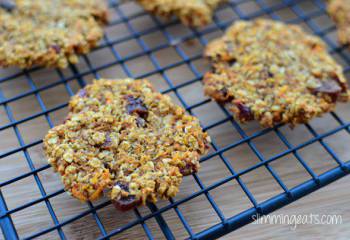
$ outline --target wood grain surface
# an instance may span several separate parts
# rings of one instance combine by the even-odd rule
[[[10,101],[0,107],[0,127],[6,126],[14,121],[21,121],[13,127],[7,127],[0,131],[0,183],[46,165],[47,161],[43,154],[41,140],[51,125],[61,124],[67,112],[66,104],[71,94],[79,90],[81,81],[88,83],[97,77],[121,79],[126,76],[125,68],[136,78],[150,72],[155,72],[147,76],[159,91],[170,89],[165,77],[175,86],[191,81],[196,77],[194,72],[203,73],[210,68],[208,63],[199,57],[189,63],[176,64],[183,60],[175,50],[180,50],[189,57],[202,53],[203,46],[198,39],[182,42],[180,38],[192,32],[176,22],[163,30],[154,30],[138,39],[132,37],[130,27],[125,22],[106,27],[106,36],[111,41],[117,41],[113,46],[96,50],[82,59],[76,67],[60,71],[53,69],[39,69],[23,72],[13,68],[0,71],[0,77],[4,77],[20,73],[8,81],[0,81],[0,101]],[[343,225],[300,225],[293,231],[289,225],[267,225],[251,224],[227,235],[222,239],[347,239],[350,233],[349,176],[278,211],[274,214],[341,214],[343,218]],[[202,195],[179,206],[177,213],[173,208],[162,215],[177,239],[187,238],[188,234],[177,214],[183,215],[193,232],[197,233],[219,223],[220,220],[208,201],[208,197],[215,201],[225,217],[231,217],[253,206],[235,179],[225,184],[209,192],[208,196]],[[271,131],[266,134],[251,141],[251,147],[246,142],[223,153],[222,158],[216,156],[202,163],[198,176],[205,187],[231,175],[223,161],[223,157],[237,172],[257,164],[260,160],[253,151],[253,145],[265,160],[288,149],[275,132]],[[89,204],[79,202],[64,192],[25,209],[10,214],[20,238],[55,225],[48,209],[52,208],[59,222],[65,221],[90,208]],[[191,113],[199,118],[204,127],[226,118],[221,124],[207,130],[217,146],[221,148],[238,141],[242,138],[221,107],[203,95],[203,87],[200,80],[168,93],[181,106],[177,94],[181,95],[185,104],[192,105],[208,99],[206,104],[193,108]],[[42,197],[41,190],[48,194],[54,193],[63,188],[58,175],[49,168],[2,187],[1,191],[10,210]],[[137,213],[133,211],[121,213],[109,205],[63,226],[62,230],[68,239],[94,239],[102,235],[96,223],[96,216],[108,233],[138,219]],[[322,143],[316,142],[301,149],[298,153],[316,174],[322,174],[338,165],[323,145],[331,147],[339,158],[345,161],[349,160],[349,133],[343,130],[324,139]],[[281,188],[265,166],[242,175],[241,179],[259,203],[283,192]],[[292,153],[282,158],[272,162],[270,166],[283,181],[288,188],[293,188],[311,177]],[[301,125],[292,129],[285,125],[279,129],[292,146],[296,146],[314,137],[305,125]],[[340,125],[330,113],[310,122],[310,127],[320,134],[330,131]],[[184,179],[180,192],[174,200],[179,200],[201,189],[192,175]],[[136,32],[154,28],[155,23],[149,15],[143,15],[128,22]],[[144,239],[146,236],[142,225],[138,224],[111,239]],[[156,240],[165,238],[155,219],[151,218],[144,223]],[[217,17],[223,21],[230,21],[238,18],[229,6],[217,12]],[[335,112],[347,123],[350,119],[349,105],[339,104]],[[263,129],[257,123],[252,122],[244,125],[239,125],[248,136]],[[133,3],[122,4],[120,9],[127,16],[142,11]],[[143,50],[140,40],[150,49],[161,44],[165,47],[148,55],[140,54]],[[276,13],[284,20],[294,18],[292,11],[285,8]],[[202,41],[208,41],[222,34],[220,29],[202,36]],[[323,14],[316,22],[322,26],[332,26],[331,20]],[[260,7],[252,1],[246,1],[251,3],[240,10],[247,12],[255,11]],[[136,55],[122,64],[117,62],[112,47],[123,58],[132,55]],[[54,230],[38,239],[58,239],[58,232]],[[88,73],[90,67],[97,68],[111,62],[117,63],[107,68],[103,67],[94,73]],[[141,217],[151,213],[149,208],[141,207],[137,209]],[[304,1],[306,5],[301,5],[305,10],[315,8],[311,1]],[[161,72],[155,71],[154,60],[167,70]],[[329,41],[336,45],[335,30],[329,36]],[[121,18],[111,9],[111,20],[116,21]],[[334,54],[335,58],[346,67],[346,64],[340,55]],[[179,40],[169,42],[164,32]],[[157,207],[166,206],[169,202],[159,201]],[[4,154],[28,145],[25,149],[9,154]],[[102,199],[92,204],[97,205],[107,200]],[[39,113],[49,110],[48,115]],[[59,81],[62,76],[68,81]],[[349,51],[345,51],[341,54],[349,55]],[[81,78],[75,78],[73,74],[78,74]],[[304,22],[305,29],[311,31]],[[12,100],[19,96],[23,96],[17,100]],[[39,189],[36,180],[41,184]],[[39,114],[34,119],[30,117]]]

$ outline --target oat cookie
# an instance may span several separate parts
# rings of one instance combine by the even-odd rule
[[[208,45],[205,51],[205,56],[211,59],[213,66],[213,70],[205,75],[204,80],[206,94],[219,102],[227,104],[237,119],[243,122],[255,119],[263,126],[270,127],[278,123],[289,123],[293,125],[299,123],[304,123],[313,118],[333,109],[337,101],[348,101],[349,97],[346,80],[342,72],[342,67],[335,62],[327,52],[326,45],[317,37],[306,33],[299,26],[286,24],[270,20],[259,19],[254,21],[239,21],[229,28],[223,37],[215,40]]]
[[[161,16],[165,17],[169,17],[175,15],[180,18],[182,23],[188,26],[197,26],[195,27],[203,26],[209,24],[212,20],[213,11],[217,8],[220,3],[228,1],[226,0],[137,0],[138,3],[143,6],[146,10]]]
[[[105,192],[119,209],[126,210],[147,201],[155,202],[159,198],[167,198],[175,196],[184,175],[188,175],[199,170],[199,157],[207,152],[210,139],[207,133],[203,132],[196,118],[186,114],[184,109],[174,104],[169,97],[154,91],[150,83],[146,80],[99,80],[89,85],[72,98],[69,104],[70,112],[64,124],[57,126],[50,130],[44,140],[44,148],[50,163],[56,171],[60,173],[66,189],[75,197],[84,201],[97,199]]]
[[[62,68],[67,67],[68,63],[78,63],[78,55],[89,52],[91,48],[95,47],[103,35],[102,25],[107,22],[107,8],[103,0],[14,0],[0,0],[0,66],[5,67],[16,65],[22,68],[28,68],[37,65],[51,67],[58,67]]]
[[[330,15],[334,20],[335,21],[338,28],[338,32],[339,40],[342,44],[349,45],[350,43],[350,0],[330,0],[329,3],[328,7],[328,11]]]

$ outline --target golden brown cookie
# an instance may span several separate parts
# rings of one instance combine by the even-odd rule
[[[66,189],[75,197],[83,201],[98,199],[105,191],[119,209],[126,210],[147,201],[155,202],[159,198],[167,198],[175,196],[184,175],[188,175],[198,170],[200,156],[206,153],[210,139],[208,135],[203,132],[196,118],[186,114],[184,109],[174,104],[169,97],[156,92],[147,80],[99,80],[89,85],[72,98],[69,104],[70,112],[64,124],[57,126],[50,130],[44,140],[44,148],[50,163],[56,171],[60,173]]]
[[[338,30],[339,41],[343,44],[348,45],[350,44],[350,0],[330,0],[328,6],[328,11],[330,15],[334,20],[337,26]]]
[[[137,0],[138,3],[143,6],[145,10],[149,11],[158,15],[169,18],[173,15],[175,15],[180,19],[182,23],[188,26],[193,26],[197,27],[202,26],[209,24],[212,20],[213,11],[217,8],[220,3],[228,1],[226,0]]]
[[[280,22],[260,19],[255,21],[238,21],[231,26],[222,38],[215,40],[208,45],[205,51],[205,56],[211,59],[213,66],[213,70],[205,75],[204,80],[206,94],[219,102],[227,104],[237,119],[244,122],[256,119],[262,126],[271,127],[278,123],[289,123],[293,125],[299,123],[304,123],[317,116],[330,111],[334,108],[337,101],[348,101],[349,97],[347,83],[342,71],[342,67],[336,63],[328,53],[326,46],[321,39],[305,32],[298,26],[285,24]]]
[[[65,68],[70,63],[78,63],[78,54],[88,53],[91,48],[95,47],[103,35],[102,25],[107,21],[107,9],[104,1],[95,0],[0,0],[0,66],[5,67],[16,65],[22,68],[28,68],[34,65]]]

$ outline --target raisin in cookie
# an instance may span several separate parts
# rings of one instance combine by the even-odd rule
[[[107,9],[104,1],[94,0],[0,0],[0,66],[5,67],[14,65],[24,68],[28,68],[34,65],[65,68],[69,63],[78,63],[78,55],[89,52],[103,36],[102,26],[107,20]]]
[[[66,189],[75,197],[81,200],[94,200],[100,197],[103,192],[107,193],[117,207],[123,210],[129,209],[136,205],[149,201],[154,202],[159,198],[167,198],[175,196],[184,175],[188,175],[199,170],[199,157],[207,152],[210,139],[207,133],[203,132],[196,118],[186,114],[184,109],[174,104],[169,97],[154,91],[150,83],[146,80],[127,80],[99,80],[89,85],[72,98],[69,104],[70,112],[64,124],[57,126],[50,130],[44,140],[44,148],[50,163],[56,171],[60,173]]]
[[[329,3],[328,7],[328,11],[330,15],[334,20],[335,21],[338,28],[338,32],[339,40],[342,44],[349,45],[350,43],[350,0],[331,0]]]
[[[317,37],[306,33],[299,26],[288,25],[277,21],[259,19],[255,21],[239,21],[229,28],[223,37],[215,40],[208,45],[205,51],[205,56],[211,59],[213,66],[213,70],[205,75],[204,80],[206,94],[219,102],[227,104],[229,108],[242,123],[254,119],[264,126],[271,127],[278,123],[289,123],[293,125],[299,123],[304,123],[313,118],[333,109],[337,101],[348,101],[349,97],[346,80],[342,72],[342,67],[335,62],[327,52],[326,45]]]
[[[217,7],[221,3],[227,0],[137,0],[138,3],[143,6],[146,10],[161,16],[170,18],[170,16],[175,15],[180,19],[182,23],[188,26],[202,26],[206,25],[212,21],[213,12]]]

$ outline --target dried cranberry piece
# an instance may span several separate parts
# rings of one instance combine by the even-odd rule
[[[228,94],[228,89],[226,87],[222,87],[224,88],[220,89],[220,91],[224,98],[225,97],[226,98]]]
[[[239,119],[240,119],[244,120],[249,121],[254,119],[254,115],[252,114],[251,109],[247,106],[240,102],[239,102],[235,103],[235,104],[239,110]]]
[[[115,183],[115,186],[119,186],[123,191],[129,192],[129,189],[128,184],[120,181],[119,181]]]
[[[141,201],[136,199],[137,198],[133,195],[129,195],[126,197],[122,197],[118,200],[112,200],[113,205],[118,209],[122,211],[126,211],[131,209],[135,207],[141,203]],[[127,183],[122,182],[118,181],[115,185],[120,187],[123,191],[128,192],[129,192],[129,188]]]
[[[140,200],[136,200],[135,196],[131,195],[127,196],[129,197],[122,197],[121,199],[117,200],[112,200],[113,205],[118,209],[122,211],[126,211],[132,209],[140,204],[141,202]]]
[[[112,140],[110,136],[110,133],[106,133],[105,136],[106,140],[105,141],[102,145],[103,148],[107,148],[111,146],[112,142]]]
[[[142,118],[138,117],[136,120],[136,123],[138,127],[142,127],[142,128],[146,126],[146,121]]]
[[[148,115],[148,110],[141,99],[140,98],[136,98],[133,96],[130,95],[126,96],[128,103],[126,107],[128,113],[131,114],[136,114],[140,116],[141,118],[146,119]]]
[[[229,95],[228,89],[225,87],[223,87],[223,88],[219,90],[219,93],[220,99],[216,100],[221,103],[225,103],[230,101],[234,98],[233,97]]]
[[[323,81],[321,86],[315,89],[315,91],[323,93],[332,93],[330,94],[336,93],[340,93],[341,91],[341,87],[335,81],[331,80]]]
[[[12,11],[16,8],[16,5],[14,1],[10,0],[0,0],[0,7],[6,10],[7,11],[11,12]]]
[[[274,74],[269,71],[268,72],[268,76],[269,78],[273,78],[274,76]]]
[[[330,76],[330,78],[338,83],[342,90],[342,92],[347,92],[347,84],[341,81],[338,74],[335,73],[331,73]]]
[[[61,51],[61,47],[58,45],[52,45],[51,47],[58,55]]]
[[[321,86],[316,88],[311,89],[312,94],[316,94],[321,93],[326,94],[330,96],[333,102],[336,102],[338,98],[339,94],[343,93],[342,92],[342,87],[338,85],[340,84],[334,79],[328,79],[326,80],[321,82]]]
[[[218,72],[216,67],[212,66],[210,66],[210,71],[213,73],[217,73]]]
[[[106,169],[109,169],[110,167],[108,163],[104,162],[103,164]]]
[[[228,60],[228,64],[231,66],[233,66],[237,61],[237,60],[233,58],[233,59]]]
[[[191,173],[197,172],[198,168],[197,170],[197,166],[191,163],[186,163],[185,167],[181,168],[180,167],[180,172],[183,176],[187,176],[193,174]]]

